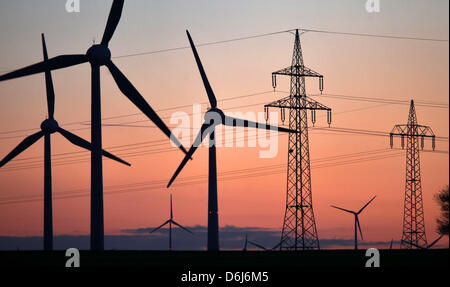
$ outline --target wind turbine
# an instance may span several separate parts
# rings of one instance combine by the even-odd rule
[[[248,244],[252,245],[265,251],[269,251],[277,249],[281,244],[281,242],[276,245],[272,248],[271,249],[267,249],[267,248],[259,244],[248,240],[247,234],[246,233],[245,240],[243,251],[247,251],[247,248]]]
[[[172,199],[172,194],[170,194],[170,218],[161,225],[158,227],[152,230],[150,233],[152,233],[158,230],[164,226],[168,224],[169,224],[169,250],[172,250],[172,224],[173,224],[190,233],[193,234],[190,230],[184,227],[173,220],[173,216]]]
[[[110,41],[120,20],[124,2],[124,0],[114,0],[110,12],[102,40],[100,44],[94,44],[87,50],[86,54],[81,54],[61,55],[17,70],[0,76],[0,81],[7,80],[43,72],[47,70],[55,70],[89,62],[91,66],[91,140],[93,147],[91,155],[91,249],[96,250],[104,250],[104,228],[103,205],[102,148],[101,119],[100,78],[100,66],[106,66],[109,70],[122,93],[162,130],[164,134],[168,137],[185,153],[187,152],[175,136],[171,136],[171,132],[165,124],[132,84],[111,60],[111,53],[108,47]]]
[[[245,238],[245,239],[243,251],[247,251],[247,248],[248,244],[252,245],[258,248],[265,250],[267,250],[266,248],[261,245],[258,244],[248,240],[248,237],[246,233]]]
[[[217,106],[217,101],[214,93],[211,87],[196,49],[188,30],[186,31],[202,80],[211,106],[204,116],[205,120],[193,144],[170,180],[167,187],[169,187],[192,156],[205,137],[209,135],[209,165],[208,188],[208,250],[213,251],[219,250],[219,234],[218,215],[217,182],[216,155],[215,138],[215,127],[220,124],[231,126],[252,127],[264,129],[295,133],[298,132],[289,129],[267,125],[226,116]]]
[[[419,249],[423,249],[425,250],[429,249],[437,243],[444,235],[440,235],[437,239],[430,244],[426,246],[420,246],[410,241],[402,241],[413,246]]]
[[[363,237],[359,221],[358,216],[375,198],[377,196],[374,196],[371,200],[364,205],[358,212],[356,212],[338,207],[332,205],[331,207],[344,211],[350,213],[354,215],[355,219],[354,230],[355,228],[354,234],[355,246],[355,250],[357,250],[357,243],[358,239],[357,232],[358,228],[361,236],[361,239],[363,239]]]
[[[51,134],[58,132],[73,144],[92,151],[94,148],[92,144],[85,140],[60,127],[54,117],[54,113],[55,97],[52,78],[50,70],[46,68],[45,73],[46,90],[47,98],[48,118],[41,123],[41,131],[33,134],[27,137],[0,162],[0,168],[36,142],[42,137],[44,137],[44,250],[53,250],[53,226],[52,203],[52,183],[51,160]],[[105,156],[129,166],[130,164],[115,156],[106,151],[102,150],[102,154]],[[44,63],[48,60],[48,58],[44,34],[42,34],[42,40]]]

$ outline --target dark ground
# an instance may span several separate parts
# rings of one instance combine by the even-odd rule
[[[229,268],[238,269],[248,268],[257,269],[268,269],[310,267],[364,267],[366,262],[370,258],[365,256],[365,250],[330,250],[287,252],[273,251],[269,252],[259,251],[224,251],[218,252],[188,251],[112,251],[94,252],[81,250],[80,255],[80,267],[143,267],[164,268],[171,267],[179,270],[193,268],[225,269]],[[380,250],[380,267],[449,268],[449,249],[434,249],[432,250]],[[0,268],[17,267],[64,267],[68,257],[65,256],[65,251],[46,252],[42,251],[0,251]]]

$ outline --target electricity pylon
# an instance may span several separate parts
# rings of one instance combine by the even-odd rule
[[[314,125],[315,121],[315,110],[327,110],[328,124],[331,124],[331,109],[312,99],[306,95],[305,82],[306,77],[319,77],[319,88],[322,93],[323,87],[323,76],[305,66],[303,60],[299,32],[296,30],[292,62],[291,66],[272,73],[272,83],[275,90],[276,84],[276,75],[283,75],[290,76],[291,83],[289,96],[266,105],[265,104],[266,120],[268,119],[268,111],[269,107],[281,108],[281,117],[284,122],[284,110],[289,108],[289,129],[298,131],[298,133],[289,133],[288,152],[287,185],[286,207],[281,239],[280,250],[316,249],[320,248],[317,230],[313,211],[311,185],[310,160],[309,151],[308,128],[307,110],[311,110],[311,118]]]
[[[401,248],[411,249],[416,246],[427,246],[427,241],[425,229],[420,168],[419,145],[419,139],[420,137],[422,151],[424,147],[424,138],[428,137],[432,138],[432,148],[435,149],[435,135],[429,126],[418,125],[416,113],[413,100],[411,100],[408,120],[408,124],[399,125],[395,125],[390,134],[390,141],[391,149],[393,146],[393,136],[400,136],[402,149],[404,149],[404,139],[407,138],[406,159],[406,178],[403,223],[403,230],[401,244]]]

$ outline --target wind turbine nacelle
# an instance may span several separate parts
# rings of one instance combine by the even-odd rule
[[[56,132],[59,126],[56,120],[52,119],[47,119],[41,123],[41,130],[45,133],[47,134],[51,134]]]
[[[111,53],[108,47],[107,46],[98,44],[99,45],[94,45],[89,48],[86,54],[88,56],[89,60],[90,63],[98,65],[104,65],[111,60]]]
[[[212,119],[213,121],[214,119],[214,125],[217,125],[223,123],[225,116],[222,110],[221,110],[217,108],[212,108],[206,112],[204,116],[204,120],[206,123],[210,123]]]

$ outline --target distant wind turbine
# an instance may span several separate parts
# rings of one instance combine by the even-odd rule
[[[440,235],[437,239],[430,244],[426,246],[420,246],[414,243],[409,241],[405,241],[405,239],[403,242],[411,245],[419,249],[425,249],[425,250],[429,249],[437,243],[444,235]]]
[[[281,242],[276,245],[272,248],[271,249],[267,249],[267,248],[259,244],[252,241],[250,241],[249,242],[248,237],[246,233],[245,240],[243,251],[247,251],[247,248],[248,244],[252,245],[260,249],[265,251],[269,251],[277,249],[281,244]]]
[[[231,126],[251,127],[270,130],[276,130],[286,132],[296,133],[297,131],[279,127],[272,126],[226,116],[217,106],[217,101],[214,93],[211,87],[196,49],[192,39],[188,31],[186,31],[205,89],[208,96],[211,107],[206,113],[204,117],[205,121],[201,127],[200,131],[191,147],[178,168],[168,183],[168,187],[171,185],[203,140],[209,135],[209,164],[208,187],[208,240],[207,247],[209,251],[215,251],[219,250],[219,235],[218,212],[217,185],[216,153],[215,138],[215,127],[220,124]]]
[[[170,196],[170,218],[161,225],[158,227],[152,230],[150,233],[152,233],[158,230],[168,224],[169,224],[169,250],[172,250],[172,224],[173,224],[190,233],[193,234],[190,230],[184,227],[178,223],[173,220],[173,216],[172,197],[172,193]]]
[[[49,118],[43,121],[41,125],[41,131],[27,137],[0,162],[0,168],[10,161],[37,141],[42,137],[44,137],[44,250],[53,250],[53,227],[52,204],[52,183],[51,160],[51,134],[58,132],[73,144],[81,147],[90,151],[94,150],[93,145],[87,141],[75,135],[60,127],[54,117],[55,97],[51,73],[49,69],[44,69],[45,76],[47,100],[48,116]],[[102,150],[102,155],[127,165],[129,166],[130,164],[115,156],[106,151]],[[44,63],[48,62],[48,58],[44,34],[42,34],[42,40]]]
[[[358,238],[357,232],[358,228],[361,236],[361,239],[363,239],[363,237],[359,221],[358,216],[375,198],[377,196],[375,196],[368,202],[357,212],[345,209],[335,206],[330,206],[332,207],[349,213],[353,214],[355,218],[354,230],[355,250],[359,249],[357,248]]]
[[[171,135],[170,130],[132,84],[111,60],[111,53],[108,47],[110,41],[120,20],[124,3],[124,0],[114,0],[110,12],[102,40],[100,44],[94,44],[87,50],[86,54],[61,55],[17,70],[0,76],[0,81],[2,81],[44,72],[47,70],[55,70],[89,62],[91,66],[91,140],[93,147],[91,155],[91,250],[104,250],[104,225],[103,202],[103,180],[102,157],[101,110],[100,85],[100,66],[106,66],[109,70],[122,93],[148,117],[168,137],[186,154],[186,151],[177,138]]]

